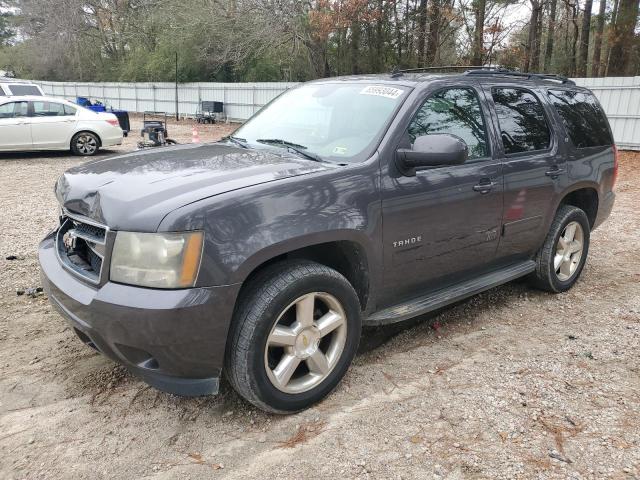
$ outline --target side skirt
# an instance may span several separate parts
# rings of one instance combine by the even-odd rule
[[[451,286],[440,290],[433,291],[425,295],[385,309],[374,313],[364,320],[364,325],[369,326],[385,325],[402,321],[436,310],[445,306],[526,275],[535,270],[535,261],[527,260],[480,276]]]

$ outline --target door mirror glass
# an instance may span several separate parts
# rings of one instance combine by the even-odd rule
[[[411,149],[398,149],[397,154],[397,163],[402,173],[406,175],[414,175],[416,170],[433,167],[457,165],[463,164],[467,159],[469,155],[469,150],[465,141],[457,136],[449,134],[433,134],[418,136],[415,140]]]

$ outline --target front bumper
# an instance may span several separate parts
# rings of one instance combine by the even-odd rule
[[[72,326],[80,339],[106,356],[123,365],[154,387],[170,393],[190,396],[217,393],[223,363],[226,340],[235,301],[240,285],[174,290],[158,290],[136,287],[109,282],[98,288],[89,285],[62,267],[59,262],[55,250],[53,232],[40,243],[39,258],[43,286],[50,300]]]

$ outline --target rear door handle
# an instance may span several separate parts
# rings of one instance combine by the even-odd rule
[[[482,194],[485,194],[491,191],[495,183],[490,180],[492,179],[481,179],[479,183],[477,185],[473,186],[473,190]]]
[[[559,168],[558,166],[553,166],[550,170],[545,172],[545,175],[550,177],[553,179],[558,178],[563,172],[564,174],[564,169]]]

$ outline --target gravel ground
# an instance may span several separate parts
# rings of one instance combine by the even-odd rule
[[[532,290],[522,283],[508,284],[405,326],[366,331],[355,363],[337,390],[318,406],[294,416],[269,416],[247,405],[224,383],[219,396],[187,399],[158,392],[80,343],[43,296],[16,296],[16,290],[39,286],[36,247],[39,240],[56,222],[56,206],[52,188],[59,173],[83,161],[65,154],[22,154],[0,158],[0,478],[52,479],[56,478],[119,479],[142,478],[453,478],[640,478],[640,294],[639,251],[640,155],[623,154],[614,214],[593,236],[589,260],[578,284],[567,294],[553,295]],[[201,139],[213,139],[230,132],[230,126],[198,126]],[[191,124],[169,127],[178,141],[191,141]],[[129,138],[121,150],[131,149],[137,138]]]

